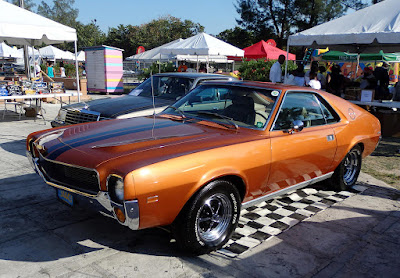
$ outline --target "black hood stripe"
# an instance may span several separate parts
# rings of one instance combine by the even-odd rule
[[[104,140],[118,136],[128,135],[129,133],[146,131],[147,130],[151,130],[153,127],[153,122],[145,125],[135,126],[134,128],[113,130],[108,132],[99,133],[91,136],[87,136],[72,140],[66,143],[67,145],[60,143],[48,150],[49,155],[46,157],[51,160],[54,160],[63,153],[71,149],[72,148],[76,148],[88,144],[99,141]],[[183,122],[178,122],[170,121],[170,122],[156,124],[153,129],[157,129],[181,125]],[[78,142],[72,142],[76,140]]]

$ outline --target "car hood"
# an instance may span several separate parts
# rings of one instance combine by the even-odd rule
[[[41,136],[38,142],[42,153],[45,158],[68,164],[91,168],[99,168],[102,164],[110,163],[120,171],[124,169],[128,172],[146,165],[187,154],[222,146],[253,140],[248,132],[215,126],[210,126],[194,120],[190,120],[185,122],[158,117],[153,119],[152,117],[141,117],[132,119],[103,121],[71,126],[67,128],[54,130]]]
[[[99,112],[101,117],[108,118],[116,118],[117,116],[137,111],[139,111],[153,108],[153,102],[152,98],[146,97],[136,96],[132,96],[129,95],[117,97],[100,99],[66,106],[67,109],[86,109],[92,111]],[[170,105],[174,103],[174,101],[157,98],[155,98],[155,107],[161,107]]]

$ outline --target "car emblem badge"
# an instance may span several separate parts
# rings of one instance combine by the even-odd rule
[[[356,114],[354,110],[351,108],[349,108],[348,111],[348,113],[351,119],[354,120],[356,118]]]

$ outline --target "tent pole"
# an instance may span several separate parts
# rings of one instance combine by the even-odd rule
[[[289,51],[289,39],[288,37],[287,44],[287,48],[286,59],[285,68],[284,83],[286,80],[288,67]]]
[[[29,58],[28,45],[24,45],[23,50],[24,48],[24,56],[25,72],[26,74],[29,81],[31,78],[30,69]]]
[[[161,51],[160,53],[159,66],[159,73],[161,73]]]
[[[74,43],[75,53],[75,59],[76,75],[77,88],[78,98],[78,102],[80,102],[80,91],[79,74],[78,64],[77,55],[77,42],[75,39]]]
[[[360,57],[360,53],[358,53],[357,56],[357,63],[356,70],[354,78],[355,80],[357,78],[358,68],[359,70]]]
[[[30,66],[29,61],[29,57],[28,46],[26,45],[25,44],[23,48],[24,50],[24,58],[25,72],[27,76],[28,80],[31,80]],[[19,6],[23,9],[25,9],[24,4],[24,0],[19,0]]]

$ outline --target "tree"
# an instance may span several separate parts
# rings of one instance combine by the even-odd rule
[[[132,38],[139,28],[136,26],[128,25],[124,25],[120,24],[118,27],[114,28],[109,28],[109,30],[104,42],[104,44],[111,46],[117,47],[125,50],[123,55],[127,57],[135,54],[136,48],[134,49],[132,46]]]
[[[253,44],[257,42],[257,41],[252,32],[248,31],[237,26],[233,29],[228,29],[218,34],[216,37],[239,48],[244,48]]]
[[[78,48],[81,49],[85,47],[100,45],[104,44],[106,37],[105,33],[101,30],[99,26],[97,25],[96,20],[92,20],[92,22],[86,25],[81,23],[82,22],[77,22],[75,27],[76,29],[78,41]]]
[[[37,13],[43,16],[65,25],[75,28],[79,11],[73,7],[75,3],[75,0],[53,0],[53,5],[49,6],[46,2],[42,1],[40,5],[38,6]]]
[[[24,9],[31,11],[33,11],[33,8],[37,5],[31,1],[33,0],[24,0]],[[6,1],[20,7],[20,0],[8,0]]]
[[[265,39],[272,38],[276,40],[279,47],[281,47],[285,44],[285,40],[291,33],[301,31],[343,15],[350,7],[357,9],[361,8],[365,6],[361,0],[344,0],[340,1],[334,0],[237,0],[236,9],[240,16],[237,22],[241,27],[253,32],[258,39]]]
[[[140,44],[138,45],[143,45],[146,49],[150,49],[172,41],[181,38],[187,38],[196,34],[204,31],[204,27],[197,23],[187,20],[182,21],[181,19],[171,16],[164,16],[143,25],[141,25],[135,34],[135,40]]]
[[[170,16],[166,16],[153,20],[148,23],[138,26],[126,25],[120,25],[115,28],[110,28],[108,32],[105,44],[124,49],[124,56],[127,57],[136,53],[136,49],[140,46],[142,46],[146,49],[151,49],[180,38],[186,38],[194,35],[204,30],[204,27],[197,23],[187,20],[182,21],[181,19]]]

